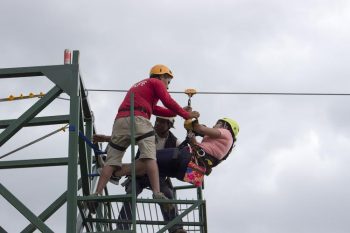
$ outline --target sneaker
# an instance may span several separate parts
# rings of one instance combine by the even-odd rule
[[[123,187],[126,187],[132,182],[131,177],[132,176],[127,176],[125,180],[124,180],[122,184],[121,182],[121,186]]]
[[[175,208],[174,204],[170,203],[162,203],[160,204],[162,208],[164,208],[165,211],[168,212]],[[153,193],[152,197],[154,198],[152,199],[168,200],[168,198],[161,192],[157,192],[159,193]]]
[[[109,182],[113,183],[111,184],[119,185],[119,182],[121,178],[120,176],[114,176],[112,173],[112,177],[111,175]],[[98,168],[97,171],[97,172],[100,176],[102,172],[102,168]]]
[[[110,182],[115,185],[119,185],[119,182],[121,178],[120,176],[114,176],[112,175],[109,181]]]
[[[96,211],[98,207],[99,203],[97,201],[93,200],[89,201],[87,201],[87,206],[91,214],[96,214]],[[99,196],[99,194],[97,193],[95,193],[90,196]]]

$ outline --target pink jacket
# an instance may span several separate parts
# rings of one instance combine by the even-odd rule
[[[230,131],[226,129],[222,128],[218,128],[218,129],[221,133],[220,137],[218,138],[211,138],[208,136],[204,136],[202,142],[198,144],[205,152],[220,160],[226,155],[231,147],[233,140]]]

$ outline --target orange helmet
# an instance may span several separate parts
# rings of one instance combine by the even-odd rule
[[[173,75],[172,72],[168,67],[164,65],[159,64],[154,66],[153,66],[150,71],[150,76],[155,75],[167,74],[171,76],[173,79]]]

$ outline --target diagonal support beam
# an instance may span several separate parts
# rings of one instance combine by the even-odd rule
[[[32,212],[21,202],[8,190],[0,183],[0,194],[12,205],[26,218],[32,223],[42,232],[53,233],[53,231],[41,220],[36,216],[35,216],[33,212]]]
[[[41,220],[45,221],[50,217],[62,206],[66,203],[67,197],[67,191],[65,191],[62,195],[55,200],[51,205],[38,216]],[[30,233],[35,231],[36,229],[36,228],[33,224],[29,224],[21,233]],[[81,187],[81,182],[79,179],[78,186],[78,191]]]
[[[26,127],[38,126],[49,125],[53,125],[60,124],[69,123],[70,116],[68,115],[58,115],[54,116],[38,117],[34,118],[26,124],[23,126]],[[13,122],[17,120],[18,119],[12,119],[8,120],[0,120],[0,129],[3,129],[8,127]]]
[[[17,119],[17,121],[12,122],[0,135],[0,147],[4,144],[15,134],[25,125],[31,120],[48,105],[57,97],[62,93],[62,90],[58,87],[56,86],[50,90],[44,97],[39,100],[31,107]]]
[[[175,218],[165,226],[158,231],[158,233],[162,233],[169,229],[171,227],[180,222],[181,219],[192,211],[199,206],[203,202],[198,201],[197,202],[193,204],[193,205],[188,208],[183,212]]]
[[[7,233],[7,231],[0,226],[0,232],[3,233]]]
[[[60,157],[62,158],[56,158],[40,159],[22,160],[4,161],[0,161],[0,170],[3,169],[10,169],[27,168],[40,167],[59,166],[67,165],[68,163],[68,158],[64,158]]]

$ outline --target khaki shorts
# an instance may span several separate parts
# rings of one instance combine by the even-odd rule
[[[112,143],[125,148],[128,148],[131,143],[130,122],[130,117],[123,117],[121,118],[117,118],[114,123],[113,128],[111,139]],[[156,160],[156,153],[155,136],[153,135],[136,142],[139,148],[140,152],[140,159],[146,158]],[[141,116],[135,116],[135,138],[136,138],[154,130],[151,122],[147,119]],[[106,165],[115,166],[121,167],[122,163],[122,159],[126,151],[121,151],[114,148],[108,145],[107,152],[107,157],[105,163]]]

